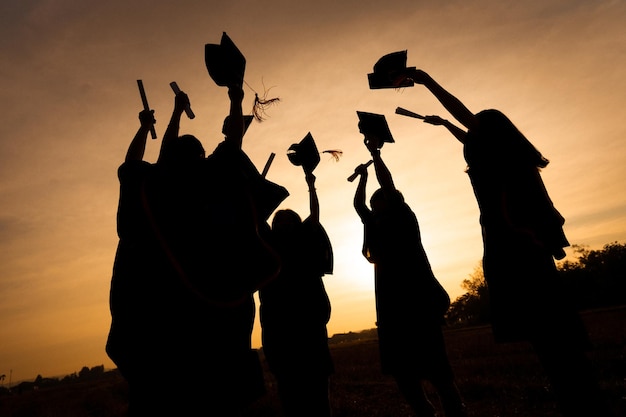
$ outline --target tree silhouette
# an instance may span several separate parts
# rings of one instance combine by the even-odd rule
[[[467,291],[465,294],[457,298],[451,305],[446,316],[447,323],[452,326],[485,324],[490,322],[489,295],[482,268],[483,267],[479,264],[470,275],[468,279],[463,280],[461,287]]]
[[[601,250],[589,250],[585,245],[572,245],[577,260],[566,260],[557,264],[559,273],[562,280],[563,290],[579,310],[622,305],[626,305],[626,244],[614,242],[606,244]],[[469,277],[462,282],[461,287],[467,291],[452,303],[446,317],[447,323],[451,326],[486,324],[490,322],[489,301],[489,293],[480,264]],[[510,266],[515,269],[515,264]]]
[[[617,242],[607,243],[601,250],[590,250],[583,245],[575,245],[571,246],[577,256],[577,261],[563,261],[559,267],[559,271],[568,286],[570,294],[579,309],[584,309],[622,305],[626,304],[626,244],[621,244]]]

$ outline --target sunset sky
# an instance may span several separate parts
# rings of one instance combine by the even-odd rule
[[[142,106],[135,80],[142,79],[157,121],[158,140],[149,140],[145,159],[154,163],[173,105],[172,80],[189,95],[196,119],[182,118],[181,132],[197,135],[210,153],[222,139],[221,124],[229,109],[227,90],[211,81],[204,63],[204,44],[217,43],[226,31],[247,59],[244,113],[250,114],[255,92],[281,101],[268,109],[266,121],[253,123],[245,136],[244,149],[260,171],[271,152],[277,153],[267,178],[286,187],[291,194],[282,205],[307,217],[308,195],[302,168],[293,166],[286,157],[287,148],[311,133],[320,149],[341,149],[344,155],[337,163],[324,153],[316,172],[322,221],[331,238],[335,256],[335,273],[324,278],[333,308],[329,334],[369,329],[375,326],[373,267],[361,256],[362,226],[351,204],[356,185],[345,180],[357,165],[370,159],[357,127],[356,110],[385,114],[396,142],[385,146],[382,153],[397,185],[419,219],[423,242],[436,276],[453,299],[464,293],[460,285],[480,263],[482,252],[477,206],[466,174],[461,145],[445,129],[393,113],[398,106],[420,113],[452,118],[422,85],[400,90],[369,90],[366,76],[381,55],[407,49],[409,65],[424,69],[475,112],[491,107],[503,111],[551,162],[542,175],[556,207],[566,218],[565,230],[570,242],[599,250],[605,243],[626,241],[626,30],[626,1],[531,0],[522,2],[389,0],[250,1],[162,0],[141,1],[7,0],[0,3],[0,107],[0,373],[14,381],[67,374],[88,366],[115,367],[103,351],[110,322],[108,295],[116,244],[116,215],[119,193],[117,169],[139,124],[137,116]],[[260,348],[258,321],[253,334],[253,345]],[[368,195],[377,188],[374,174],[370,176]]]

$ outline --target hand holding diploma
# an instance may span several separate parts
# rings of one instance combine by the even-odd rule
[[[195,114],[194,113],[191,109],[190,104],[187,104],[187,105],[184,110],[189,119],[193,119],[195,118]],[[181,92],[181,91],[176,82],[174,81],[170,83],[170,86],[176,95],[177,94]]]
[[[144,110],[150,110],[145,92],[142,80],[137,80],[137,82],[141,98],[144,108]],[[154,126],[151,126],[150,131],[152,140],[157,138],[156,132]]]
[[[361,164],[355,168],[355,172],[346,179],[350,182],[353,182],[357,177],[363,173],[363,171],[366,171],[367,167],[373,163],[373,159],[367,162],[368,163]]]

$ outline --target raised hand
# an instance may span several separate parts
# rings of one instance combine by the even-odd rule
[[[182,113],[189,105],[190,107],[190,101],[188,95],[182,91],[179,91],[175,96],[175,105],[174,107],[176,112]]]
[[[154,110],[142,110],[139,114],[139,118],[141,126],[149,129],[150,128],[156,123],[156,119],[154,117]]]
[[[430,124],[435,125],[444,125],[446,122],[446,120],[436,115],[428,115],[424,117],[423,121]]]

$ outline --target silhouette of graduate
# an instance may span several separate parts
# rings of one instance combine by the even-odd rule
[[[320,161],[320,156],[312,136],[309,132],[300,143],[292,145],[289,149],[288,158],[295,166],[302,166],[308,187],[310,212],[304,222],[297,213],[290,209],[279,210],[274,215],[268,240],[279,255],[281,262],[281,270],[277,278],[259,290],[263,350],[271,372],[275,377],[284,415],[290,417],[322,417],[331,415],[329,392],[329,378],[334,368],[328,345],[327,324],[330,318],[331,306],[322,277],[333,272],[333,253],[331,243],[320,221],[320,207],[315,186],[314,170]]]
[[[187,406],[198,415],[237,416],[252,402],[265,392],[263,373],[257,351],[250,346],[256,308],[252,294],[265,283],[275,278],[280,268],[278,256],[259,234],[259,226],[288,194],[285,188],[263,179],[242,149],[243,137],[252,119],[243,116],[242,105],[244,94],[242,86],[246,60],[227,34],[223,32],[221,44],[205,44],[205,61],[209,74],[217,86],[226,87],[231,107],[223,125],[224,139],[204,161],[197,182],[192,182],[197,192],[196,207],[200,209],[198,215],[190,218],[197,224],[192,233],[197,239],[183,239],[178,257],[183,263],[183,270],[209,307],[197,311],[200,318],[189,321],[196,326],[191,345],[187,345],[187,354],[182,362],[187,368],[194,386],[190,388],[186,398],[196,406]]]
[[[466,417],[466,411],[455,382],[453,372],[449,363],[442,331],[444,316],[450,304],[449,296],[435,277],[422,244],[419,226],[415,215],[395,186],[390,172],[381,157],[381,149],[385,143],[394,142],[384,115],[358,111],[359,129],[364,136],[364,142],[371,156],[380,188],[373,193],[370,200],[371,210],[365,203],[367,177],[367,164],[360,165],[356,171],[360,178],[354,198],[354,206],[364,226],[363,255],[374,267],[377,326],[382,372],[394,377],[399,389],[418,416],[436,416],[435,409],[424,391],[423,382],[429,381],[436,389],[447,417]]]
[[[484,245],[483,264],[484,276],[489,289],[493,332],[497,342],[527,341],[532,344],[549,378],[563,415],[568,417],[591,416],[609,416],[585,351],[591,347],[587,332],[576,310],[565,297],[554,259],[562,259],[569,244],[563,231],[564,218],[554,207],[539,172],[550,163],[501,111],[489,109],[473,114],[465,105],[422,70],[412,69],[401,76],[426,87],[462,126],[462,128],[439,116],[425,116],[423,122],[446,127],[454,137],[462,143],[468,174],[480,211],[480,222]]]
[[[194,298],[188,297],[179,277],[163,244],[161,231],[155,222],[155,215],[164,212],[165,208],[160,205],[167,190],[163,168],[159,163],[153,164],[143,160],[148,132],[153,131],[154,118],[152,110],[146,109],[140,113],[141,125],[130,145],[124,162],[119,168],[120,194],[117,217],[119,242],[113,269],[110,292],[110,307],[112,320],[105,350],[129,384],[129,416],[153,415],[164,410],[174,411],[180,399],[174,391],[159,381],[162,368],[154,365],[156,357],[160,366],[171,369],[180,364],[177,352],[172,348],[184,342],[177,332],[180,326],[175,325],[193,320],[194,315],[171,306],[190,305]],[[171,117],[176,117],[178,102]],[[154,398],[163,398],[159,402]],[[201,155],[196,160],[203,160]]]
[[[119,244],[111,287],[111,305],[112,323],[106,350],[129,383],[130,391],[129,413],[134,416],[165,414],[178,415],[236,415],[248,404],[264,392],[263,376],[257,351],[251,348],[251,335],[255,312],[253,293],[265,282],[274,278],[280,268],[278,256],[258,233],[259,218],[266,219],[288,194],[284,188],[263,179],[241,149],[245,125],[241,106],[243,98],[242,82],[245,60],[225,33],[217,57],[230,99],[230,111],[224,129],[225,139],[207,159],[201,141],[190,135],[178,135],[182,112],[190,110],[189,96],[176,90],[174,111],[163,139],[157,164],[142,161],[148,133],[154,132],[154,120],[142,90],[145,109],[140,115],[141,125],[129,148],[125,162],[120,168],[120,201],[118,213]],[[172,386],[161,382],[161,367],[169,369],[186,383]],[[161,366],[155,367],[155,356]],[[210,54],[204,58],[212,63]]]

